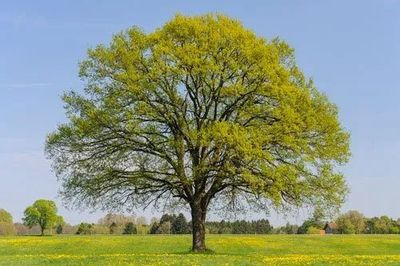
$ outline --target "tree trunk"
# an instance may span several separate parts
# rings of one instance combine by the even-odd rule
[[[192,251],[195,252],[202,252],[206,251],[205,240],[205,226],[206,212],[206,208],[202,208],[200,204],[193,204],[192,206],[191,204],[192,224]]]
[[[41,227],[41,236],[44,236],[44,229],[45,228]]]

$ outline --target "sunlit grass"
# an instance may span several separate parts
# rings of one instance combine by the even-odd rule
[[[400,235],[337,235],[333,236],[281,235],[207,235],[207,246],[213,251],[205,254],[195,254],[190,252],[191,236],[187,235],[147,235],[145,236],[63,236],[41,237],[6,237],[0,238],[0,265],[286,265],[400,265]]]

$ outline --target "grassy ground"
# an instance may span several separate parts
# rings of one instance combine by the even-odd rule
[[[189,235],[175,236],[145,235],[147,236],[87,236],[5,237],[0,238],[0,265],[147,265],[400,265],[400,235],[337,235],[333,236],[269,235],[258,236],[250,235],[207,235],[207,245],[215,253],[203,254],[194,254],[189,252],[191,240]]]

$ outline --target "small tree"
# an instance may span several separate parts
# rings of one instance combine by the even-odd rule
[[[58,224],[56,228],[56,234],[62,234],[63,232],[63,225],[62,224]]]
[[[171,223],[170,221],[166,221],[166,222],[161,223],[157,230],[157,233],[160,234],[171,234]]]
[[[307,234],[310,227],[313,227],[318,229],[322,229],[324,225],[324,223],[322,220],[324,217],[324,215],[321,209],[317,206],[314,211],[312,216],[308,219],[304,221],[302,225],[298,228],[298,234]]]
[[[171,232],[174,234],[185,234],[189,233],[189,230],[188,223],[185,216],[181,213],[173,220],[171,227],[172,225]]]
[[[0,209],[0,235],[14,235],[16,232],[16,230],[13,223],[13,219],[11,214],[3,209]]]
[[[41,199],[36,201],[35,201],[33,205],[28,207],[24,212],[24,216],[23,220],[25,225],[29,226],[31,228],[35,225],[39,225],[41,230],[41,235],[44,235],[44,230],[52,228],[56,225],[57,221],[59,221],[63,218],[57,215],[57,208],[55,202],[48,200]]]
[[[109,227],[109,232],[110,234],[114,234],[115,233],[117,228],[117,224],[114,222],[113,221]]]
[[[125,226],[124,231],[123,229],[123,234],[137,234],[137,229],[134,223],[132,222],[128,222]]]
[[[354,210],[351,210],[346,213],[341,215],[337,218],[336,223],[338,227],[338,231],[343,234],[359,234],[364,232],[366,228],[365,220],[363,214],[359,212]]]
[[[319,234],[321,229],[318,228],[313,226],[311,226],[307,228],[307,232],[305,233],[310,234]]]
[[[136,222],[137,235],[138,234],[147,234],[149,229],[147,225],[147,221],[145,217],[143,216],[139,216],[141,217],[137,217]]]
[[[286,234],[296,234],[298,231],[299,226],[294,224],[293,225],[288,222],[287,222],[284,228],[283,229]]]
[[[63,228],[65,224],[64,218],[61,216],[57,216],[57,219],[55,223],[56,234],[62,234],[63,230]]]
[[[160,225],[158,221],[153,221],[151,224],[150,231],[149,229],[150,234],[156,234],[158,233],[158,229]]]
[[[93,224],[85,223],[81,223],[78,228],[76,232],[76,234],[81,235],[93,234],[94,226]]]
[[[0,209],[0,222],[5,223],[13,223],[13,219],[11,214],[5,210],[4,209]]]

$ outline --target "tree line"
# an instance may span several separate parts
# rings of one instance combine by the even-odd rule
[[[3,209],[0,209],[0,235],[16,235],[70,234],[88,235],[101,234],[192,234],[191,221],[187,220],[184,214],[163,214],[160,219],[153,217],[148,223],[145,217],[137,217],[129,215],[108,213],[96,223],[89,223],[83,222],[77,225],[71,225],[65,222],[62,216],[57,214],[57,207],[53,201],[40,199],[36,201],[32,206],[27,207],[24,213],[23,223],[13,223],[13,218],[10,213]],[[292,224],[288,223],[283,226],[273,227],[267,219],[262,219],[249,221],[245,220],[225,221],[205,221],[206,233],[211,234],[320,234],[328,222],[320,212],[315,211],[311,217],[307,219],[300,225]],[[337,218],[329,222],[332,227],[330,233],[345,234],[400,234],[400,218],[396,220],[387,216],[374,217],[370,218],[355,210],[351,210],[338,216]]]
[[[335,219],[328,223],[333,226],[331,233],[338,234],[400,234],[400,217],[397,220],[385,215],[378,217],[366,217],[360,212],[355,210],[351,210],[340,215]],[[274,229],[274,233],[289,234],[320,234],[327,224],[328,222],[320,215],[314,213],[311,217],[305,220],[300,226],[291,224],[287,224],[283,226]]]

